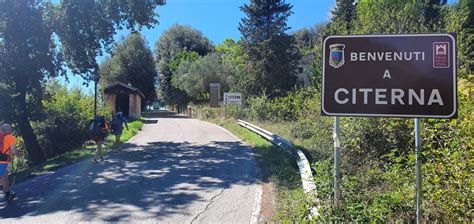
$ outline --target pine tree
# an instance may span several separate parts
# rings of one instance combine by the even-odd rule
[[[242,40],[245,51],[249,57],[246,80],[238,80],[248,83],[244,92],[251,95],[260,94],[264,91],[269,94],[276,95],[281,95],[290,90],[294,87],[296,80],[295,71],[299,56],[296,50],[293,37],[284,32],[290,29],[286,22],[292,13],[292,6],[283,0],[252,0],[250,4],[245,4],[240,8],[247,16],[240,21],[239,30],[242,34]]]
[[[440,23],[442,18],[440,12],[441,8],[440,6],[447,4],[447,0],[425,0],[424,6],[424,10],[425,22],[427,24],[430,31],[434,31],[440,27]]]
[[[333,17],[331,23],[329,23],[327,31],[331,34],[349,34],[353,32],[354,28],[353,22],[355,19],[355,5],[354,0],[336,0],[335,4],[335,8],[331,12]]]

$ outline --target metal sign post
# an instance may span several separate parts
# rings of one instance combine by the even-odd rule
[[[237,109],[238,111],[238,107],[242,105],[242,97],[241,93],[235,92],[225,92],[224,95],[224,105],[225,118],[227,118],[227,105],[229,104],[233,105],[237,105]]]
[[[224,118],[227,119],[227,102],[224,101]]]
[[[422,201],[422,186],[421,181],[422,183],[421,166],[420,158],[421,150],[421,142],[420,129],[421,121],[420,123],[420,118],[415,118],[414,120],[415,128],[414,126],[415,136],[415,152],[416,174],[416,223],[419,224],[421,219],[422,213],[421,205]]]
[[[334,149],[334,204],[338,207],[340,203],[340,197],[341,195],[339,183],[340,177],[340,132],[339,117],[334,117],[334,127],[333,131]]]

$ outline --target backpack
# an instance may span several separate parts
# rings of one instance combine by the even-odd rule
[[[95,137],[99,136],[100,137],[104,137],[107,135],[106,131],[105,118],[102,116],[96,116],[96,118],[92,120],[90,126],[89,125],[89,130],[91,137]]]
[[[11,156],[5,153],[3,153],[3,142],[5,137],[9,135],[8,134],[6,135],[1,134],[0,137],[1,137],[0,142],[0,161],[5,162],[11,162]]]
[[[120,117],[118,116],[114,116],[113,120],[112,121],[111,126],[112,130],[120,130],[122,127],[122,121]]]

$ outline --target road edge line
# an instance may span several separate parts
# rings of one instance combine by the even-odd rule
[[[206,121],[198,119],[195,119],[202,122],[207,123],[218,128],[222,130],[239,141],[252,152],[251,154],[253,158],[254,162],[254,165],[256,169],[255,171],[255,175],[257,180],[257,187],[255,195],[255,202],[253,207],[252,212],[250,223],[252,224],[256,224],[260,218],[263,191],[262,178],[262,174],[256,158],[251,146],[246,143],[241,139],[231,132],[223,127],[213,123]]]
[[[258,223],[260,216],[262,200],[263,191],[262,187],[263,188],[261,184],[259,183],[256,191],[255,198],[256,199],[254,204],[253,209],[252,215],[250,223],[253,224],[254,224]]]

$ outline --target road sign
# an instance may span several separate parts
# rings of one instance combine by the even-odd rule
[[[215,108],[219,107],[220,95],[220,83],[210,83],[210,107],[214,107]]]
[[[456,43],[454,34],[408,34],[406,35],[365,35],[329,36],[324,39],[321,107],[323,115],[336,116],[398,117],[456,118],[457,114],[456,71]]]
[[[240,105],[242,104],[241,93],[235,93],[227,92],[229,93],[224,93],[224,102],[227,106],[228,104],[235,105]]]

